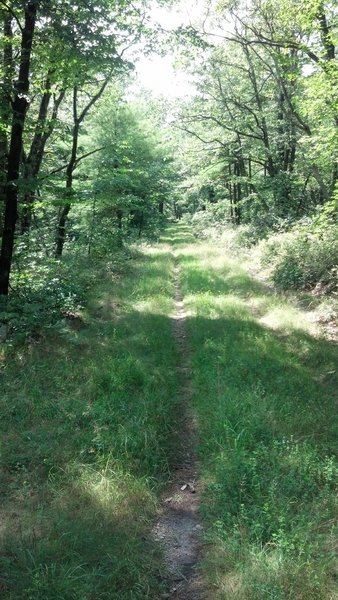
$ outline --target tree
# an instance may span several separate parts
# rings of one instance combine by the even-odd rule
[[[194,51],[189,53],[194,74],[199,80],[199,93],[192,103],[181,112],[181,127],[200,142],[211,162],[222,165],[214,176],[224,181],[223,192],[229,203],[229,213],[236,224],[257,217],[272,225],[275,219],[294,218],[312,209],[317,202],[327,202],[336,180],[336,168],[331,159],[337,152],[335,128],[335,109],[331,87],[335,79],[336,65],[334,41],[336,33],[332,24],[334,11],[330,3],[312,2],[310,15],[303,2],[253,2],[219,2],[209,13],[208,22],[216,24],[216,29],[208,33],[205,28],[190,28],[189,34],[194,43]],[[202,36],[210,46],[201,53],[196,51],[197,42]],[[316,88],[316,109],[311,107]],[[320,127],[322,135],[313,135]],[[328,145],[327,131],[331,132]],[[323,142],[326,137],[326,148]]]
[[[8,295],[9,281],[13,252],[16,221],[17,221],[18,185],[20,163],[23,146],[23,135],[27,112],[29,104],[28,97],[30,82],[30,72],[32,48],[38,10],[38,1],[34,0],[25,4],[24,13],[24,25],[21,30],[21,42],[18,77],[15,86],[14,100],[12,106],[13,113],[11,133],[8,154],[5,199],[5,209],[0,261],[0,295]]]
[[[5,191],[6,198],[0,262],[0,294],[7,295],[13,254],[16,225],[18,217],[19,200],[22,206],[21,215],[21,231],[29,230],[34,199],[39,187],[39,174],[43,165],[46,148],[50,149],[60,103],[69,99],[68,90],[77,90],[77,96],[85,97],[89,86],[91,98],[99,98],[102,80],[107,81],[120,70],[122,64],[126,67],[131,64],[121,56],[144,35],[151,35],[147,27],[145,13],[148,2],[143,0],[133,7],[125,0],[114,2],[110,0],[78,0],[75,7],[71,0],[47,0],[24,2],[19,0],[9,3],[1,2],[3,62],[0,92],[3,100],[0,133],[0,166],[2,170],[0,185]],[[73,126],[73,138],[67,163],[64,167],[69,188],[72,173],[79,159],[73,154],[79,127],[78,117],[82,115],[81,109]],[[61,234],[70,208],[65,208],[60,217],[58,240],[58,252],[62,251]],[[20,43],[19,53],[12,51],[18,39]],[[65,201],[68,206],[69,195],[67,191]],[[17,80],[13,86],[14,74]]]
[[[99,142],[103,144],[102,150],[93,157],[92,171],[96,173],[94,180],[96,219],[97,226],[91,237],[97,240],[100,235],[100,225],[104,219],[112,224],[108,227],[112,237],[121,243],[123,231],[128,232],[136,229],[139,236],[145,227],[158,220],[158,216],[164,213],[165,203],[169,201],[174,181],[173,162],[168,145],[162,141],[161,120],[161,107],[152,102],[136,101],[127,104],[121,89],[111,87],[94,119],[92,136],[95,147]]]
[[[78,145],[81,125],[88,114],[90,110],[103,94],[111,77],[108,75],[103,81],[97,91],[79,112],[79,100],[78,98],[79,90],[77,85],[74,86],[73,93],[73,117],[72,140],[71,152],[68,163],[66,167],[66,180],[65,203],[60,209],[59,213],[56,236],[55,256],[59,258],[62,254],[65,240],[65,233],[66,221],[71,208],[71,201],[73,193],[73,178],[74,172],[80,162],[84,157],[78,157]],[[96,151],[95,150],[85,155],[86,157]]]

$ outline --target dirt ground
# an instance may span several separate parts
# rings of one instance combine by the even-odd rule
[[[154,537],[162,545],[165,561],[166,572],[162,574],[167,583],[168,591],[161,598],[185,600],[203,600],[207,598],[205,589],[198,566],[201,547],[201,534],[203,527],[200,521],[199,513],[200,495],[201,491],[198,476],[198,467],[195,447],[197,442],[196,427],[191,412],[192,389],[190,376],[191,370],[185,323],[186,315],[179,285],[179,268],[176,262],[175,267],[176,284],[175,312],[172,316],[174,335],[179,348],[180,362],[178,366],[178,376],[180,384],[182,413],[181,418],[180,445],[178,449],[177,464],[173,474],[173,479],[162,500],[160,513],[154,531]]]

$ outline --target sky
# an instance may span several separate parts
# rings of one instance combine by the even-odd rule
[[[156,96],[164,96],[170,99],[177,97],[183,97],[194,94],[194,87],[191,81],[189,84],[188,76],[184,72],[174,68],[174,55],[167,54],[165,57],[154,55],[150,57],[144,57],[139,60],[136,66],[136,73],[137,79],[136,86],[140,86],[149,90]],[[157,8],[152,11],[152,20],[159,23],[167,30],[171,30],[176,28],[181,25],[186,25],[195,20],[201,13],[201,0],[183,0],[170,10],[165,8]]]
[[[187,75],[180,71],[174,70],[174,59],[172,56],[160,57],[156,56],[152,58],[145,58],[140,60],[136,67],[137,81],[141,87],[148,89],[156,96],[164,96],[168,98],[185,97],[193,94],[194,90],[192,83],[190,83]]]

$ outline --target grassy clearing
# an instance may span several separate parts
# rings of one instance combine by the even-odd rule
[[[1,474],[1,513],[0,596],[5,600],[133,600],[159,597],[159,556],[149,533],[156,506],[156,492],[167,479],[174,450],[174,430],[178,399],[175,372],[178,359],[169,317],[173,304],[172,259],[166,244],[155,247],[140,246],[132,259],[121,266],[125,274],[119,278],[114,264],[97,267],[96,284],[88,310],[80,317],[65,320],[25,346],[5,344],[1,357]]]
[[[205,571],[212,587],[214,600],[332,600],[338,598],[337,527],[337,498],[335,492],[338,474],[337,451],[337,383],[336,379],[337,347],[323,338],[304,313],[270,291],[247,273],[238,261],[230,259],[220,244],[191,243],[189,229],[181,227],[177,235],[181,269],[181,284],[189,316],[187,324],[193,371],[193,382],[200,433],[200,452],[205,489],[203,511],[207,527]]]

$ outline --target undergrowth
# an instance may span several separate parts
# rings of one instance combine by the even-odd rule
[[[315,228],[313,224],[303,223],[292,228],[289,232],[272,236],[262,245],[262,264],[270,266],[272,272],[271,277],[274,284],[283,290],[292,289],[309,289],[319,287],[326,293],[338,293],[338,244],[337,225],[329,224],[324,228]]]
[[[217,211],[217,205],[210,205],[206,211],[196,212],[190,220],[195,236],[203,240],[208,240],[212,239],[223,244],[224,251],[243,255],[259,257],[260,263],[260,268],[264,270],[268,267],[270,280],[279,290],[311,290],[316,289],[317,293],[336,295],[338,291],[338,231],[336,219],[336,204],[334,201],[322,207],[311,217],[294,222],[279,220],[272,222],[268,228],[261,223],[244,224],[236,226],[230,224],[226,215],[221,211]]]
[[[30,337],[39,336],[44,329],[62,325],[61,320],[70,316],[75,316],[85,307],[91,290],[101,278],[105,278],[107,270],[111,266],[115,275],[122,272],[127,274],[131,253],[126,249],[121,249],[114,252],[112,261],[80,255],[67,255],[61,260],[57,260],[39,253],[29,255],[22,259],[18,255],[11,279],[11,287],[9,297],[0,297],[0,324],[6,328],[6,337],[20,343]]]

